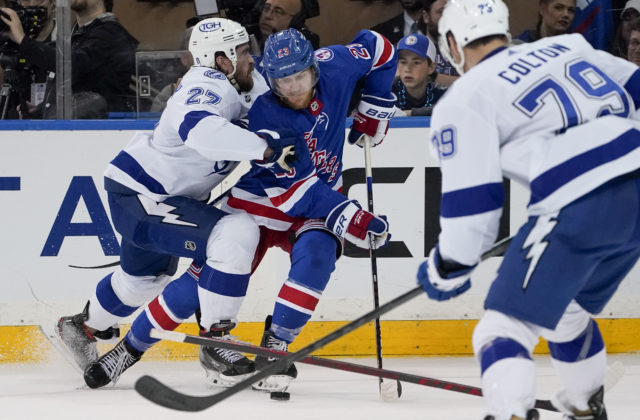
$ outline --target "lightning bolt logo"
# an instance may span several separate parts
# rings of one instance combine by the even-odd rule
[[[548,242],[543,239],[551,232],[558,222],[556,218],[559,212],[555,212],[555,213],[543,216],[539,216],[534,226],[527,237],[522,246],[523,251],[529,248],[526,257],[530,262],[522,287],[523,290],[526,289],[530,280],[531,276],[548,245]]]
[[[163,217],[162,222],[175,225],[180,225],[185,226],[196,227],[199,225],[180,220],[178,219],[183,215],[170,213],[177,208],[162,202],[158,203],[146,197],[139,195],[138,197],[141,204],[144,208],[147,214],[153,216]]]

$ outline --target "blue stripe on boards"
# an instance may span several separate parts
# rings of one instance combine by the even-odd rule
[[[483,213],[501,208],[505,198],[504,188],[501,182],[480,185],[468,188],[447,192],[442,195],[441,210],[441,216],[447,218],[469,216]]]
[[[20,189],[21,182],[20,177],[0,177],[0,191],[19,191]]]
[[[546,198],[558,189],[583,174],[599,166],[606,164],[622,157],[640,147],[640,131],[635,129],[631,129],[609,142],[574,157],[548,170],[540,175],[531,182],[531,197],[529,205],[532,205]]]
[[[631,95],[636,109],[640,108],[640,70],[636,70],[632,75],[624,86],[624,89],[628,91]]]
[[[145,186],[150,191],[156,194],[160,194],[167,195],[167,192],[161,184],[147,173],[141,165],[130,155],[126,151],[121,151],[110,163],[126,173],[138,182]]]
[[[497,338],[484,346],[481,351],[481,372],[483,373],[492,365],[496,362],[509,358],[521,358],[532,359],[525,347],[519,343],[511,339],[505,338]]]
[[[189,133],[202,119],[211,116],[216,116],[218,115],[207,111],[200,110],[202,111],[193,111],[186,114],[183,121],[180,125],[178,132],[180,137],[183,141],[186,141]]]

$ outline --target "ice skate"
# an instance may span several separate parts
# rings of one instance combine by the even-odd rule
[[[73,360],[82,372],[92,363],[97,360],[99,356],[97,348],[97,342],[96,337],[104,340],[119,336],[119,329],[111,327],[104,331],[91,332],[88,327],[84,324],[88,317],[89,301],[81,313],[70,316],[64,316],[59,319],[56,325],[55,333],[63,345],[59,349],[64,351],[69,359]]]
[[[297,376],[297,368],[292,364],[279,373],[267,377],[253,384],[252,388],[256,390],[272,392],[283,392],[287,390],[289,385]],[[270,330],[271,322],[271,316],[268,316],[265,322],[265,329],[260,346],[273,350],[282,351],[288,351],[288,343],[277,338],[273,334]],[[273,357],[257,356],[255,360],[257,369],[260,370],[279,360]]]
[[[201,346],[199,353],[200,364],[205,371],[206,377],[208,382],[215,386],[230,387],[237,383],[242,381],[255,372],[255,366],[254,362],[236,351],[208,346]],[[227,333],[236,325],[230,322],[226,323],[214,324],[208,332],[201,332],[202,336],[221,338],[225,340],[233,340],[234,337]]]
[[[111,350],[106,353],[95,362],[90,364],[84,372],[84,379],[86,384],[91,388],[99,388],[111,383],[116,383],[123,372],[140,360],[143,353],[136,350],[129,345],[124,338]]]

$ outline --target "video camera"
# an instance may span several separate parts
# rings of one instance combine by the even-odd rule
[[[47,12],[46,8],[38,6],[34,7],[24,7],[15,1],[10,1],[8,7],[14,10],[18,16],[22,25],[25,35],[31,38],[33,38],[37,36],[41,30],[47,18]],[[0,21],[0,32],[5,32],[9,30],[8,25],[1,20]],[[7,14],[0,11],[3,17],[8,18]]]

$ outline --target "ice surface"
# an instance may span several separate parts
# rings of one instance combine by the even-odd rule
[[[31,419],[38,420],[148,419],[157,420],[173,419],[260,420],[420,420],[457,420],[482,419],[484,414],[483,401],[478,397],[404,382],[402,398],[394,402],[384,402],[379,398],[377,378],[298,363],[299,377],[290,387],[291,401],[269,400],[269,394],[250,390],[241,392],[200,413],[183,413],[160,407],[138,395],[133,388],[136,379],[144,374],[149,374],[184,393],[206,395],[216,391],[205,384],[203,372],[196,361],[172,362],[140,362],[125,373],[116,385],[97,390],[86,389],[81,377],[61,358],[53,358],[50,363],[30,365],[0,364],[0,419],[13,420]],[[385,368],[471,385],[479,386],[479,369],[472,358],[385,358]],[[640,355],[628,355],[610,355],[610,363],[618,359],[626,366],[626,374],[606,396],[610,419],[640,419]],[[549,399],[557,383],[548,357],[538,357],[538,399]],[[542,412],[542,420],[562,419],[558,413]],[[374,359],[348,359],[348,361],[375,366]]]

